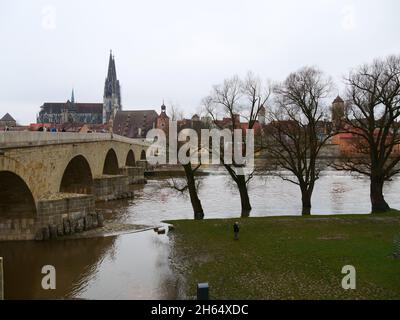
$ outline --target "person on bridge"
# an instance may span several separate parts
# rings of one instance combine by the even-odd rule
[[[238,240],[239,238],[238,239],[239,230],[239,226],[238,222],[235,222],[233,226],[234,236],[234,240]]]

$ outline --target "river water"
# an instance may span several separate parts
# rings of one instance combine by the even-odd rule
[[[181,298],[179,282],[171,269],[170,253],[171,247],[168,235],[159,235],[152,231],[148,231],[103,238],[38,242],[0,242],[0,256],[4,257],[5,299],[56,299],[60,298],[77,299],[173,299]],[[107,202],[98,207],[111,222],[157,225],[164,220],[193,218],[189,198],[168,187],[170,182],[168,179],[150,179],[146,185],[136,188],[135,199]],[[342,214],[346,213],[365,214],[370,211],[369,194],[369,183],[367,179],[336,172],[326,172],[317,183],[313,198],[312,214]],[[299,215],[301,211],[300,193],[297,186],[276,177],[263,177],[257,176],[251,182],[249,191],[253,209],[250,216]],[[199,194],[205,211],[206,218],[240,217],[240,200],[236,189],[227,175],[216,174],[202,177]],[[400,178],[386,184],[384,197],[393,208],[400,208]],[[56,269],[56,290],[44,291],[41,286],[42,277],[41,270],[44,265],[53,265]]]

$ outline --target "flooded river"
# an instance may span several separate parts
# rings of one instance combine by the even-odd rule
[[[179,284],[171,268],[170,259],[170,243],[167,235],[157,235],[153,230],[139,233],[127,234],[111,237],[91,239],[50,241],[46,242],[0,242],[0,256],[4,256],[5,290],[5,299],[81,298],[88,299],[171,299],[180,298]],[[158,224],[165,219],[193,219],[189,198],[168,187],[169,181],[165,179],[150,179],[146,185],[137,189],[135,199],[104,203],[99,207],[108,221],[150,225]],[[364,214],[370,211],[368,180],[336,172],[326,172],[317,183],[313,199],[313,214],[338,214],[351,213]],[[255,177],[250,186],[250,196],[253,209],[250,216],[299,215],[301,211],[301,205],[298,187],[274,177]],[[240,217],[240,201],[238,193],[228,176],[222,175],[202,176],[199,195],[204,207],[206,218]],[[41,288],[41,268],[45,265],[53,265],[57,270],[56,290],[46,291]],[[400,208],[400,180],[396,179],[385,186],[385,197],[392,208]]]

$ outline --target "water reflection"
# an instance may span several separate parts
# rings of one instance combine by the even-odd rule
[[[76,286],[88,283],[92,277],[96,275],[98,268],[104,256],[114,251],[113,245],[115,239],[111,238],[98,238],[100,239],[71,241],[27,242],[4,242],[0,243],[0,254],[4,259],[4,277],[5,283],[4,290],[6,299],[55,299],[71,296],[71,291]],[[57,271],[57,285],[56,290],[42,290],[41,285],[42,276],[41,271],[44,265],[53,265]]]
[[[94,277],[89,281],[72,292],[73,297],[93,299],[176,299],[177,285],[168,263],[169,249],[168,237],[164,235],[158,235],[151,231],[142,233],[120,236],[115,239],[113,254],[109,253],[98,267]]]
[[[91,299],[173,299],[181,297],[179,293],[179,283],[172,271],[169,263],[170,249],[169,238],[165,235],[158,235],[152,231],[97,239],[41,242],[16,242],[0,243],[0,256],[4,256],[5,270],[5,298],[10,299],[84,298]],[[193,215],[189,198],[168,187],[168,179],[152,179],[147,185],[135,188],[135,199],[109,202],[98,206],[98,210],[103,212],[107,220],[114,222],[152,225],[164,220],[175,219],[192,219]],[[312,214],[368,213],[370,209],[369,196],[369,181],[364,178],[357,178],[338,172],[328,172],[323,175],[316,185],[313,200]],[[298,215],[301,211],[300,193],[297,186],[283,181],[276,177],[255,177],[250,186],[250,196],[253,209],[250,216],[285,215]],[[240,200],[238,192],[227,175],[211,175],[201,177],[202,182],[199,195],[205,211],[205,218],[240,217]],[[57,289],[53,291],[41,290],[41,267],[46,264],[55,265],[57,272]],[[397,194],[400,189],[400,180],[396,179],[385,186],[385,196],[389,204],[395,208],[400,208],[400,199]]]
[[[0,255],[4,257],[5,289],[5,299],[48,299],[71,298],[96,299],[173,299],[177,298],[178,287],[169,265],[169,241],[167,235],[158,235],[152,231],[115,237],[79,240],[39,242],[22,242],[0,243]],[[44,265],[52,265],[57,269],[56,290],[42,290],[41,285],[42,277],[41,270]]]

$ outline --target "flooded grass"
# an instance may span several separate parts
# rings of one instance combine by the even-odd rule
[[[193,221],[168,221],[176,227],[173,232],[174,244],[174,257],[186,265],[180,270],[186,280],[185,292],[187,297],[194,297],[196,293],[196,283],[201,282],[208,282],[210,286],[210,295],[212,299],[400,299],[400,261],[393,258],[393,242],[400,229],[400,214],[394,211],[389,213],[377,216],[292,217],[276,217]],[[341,272],[344,265],[353,265],[356,269],[356,290],[344,290],[341,285],[344,276]],[[239,221],[240,231],[239,241],[234,241],[232,227],[234,221]]]

